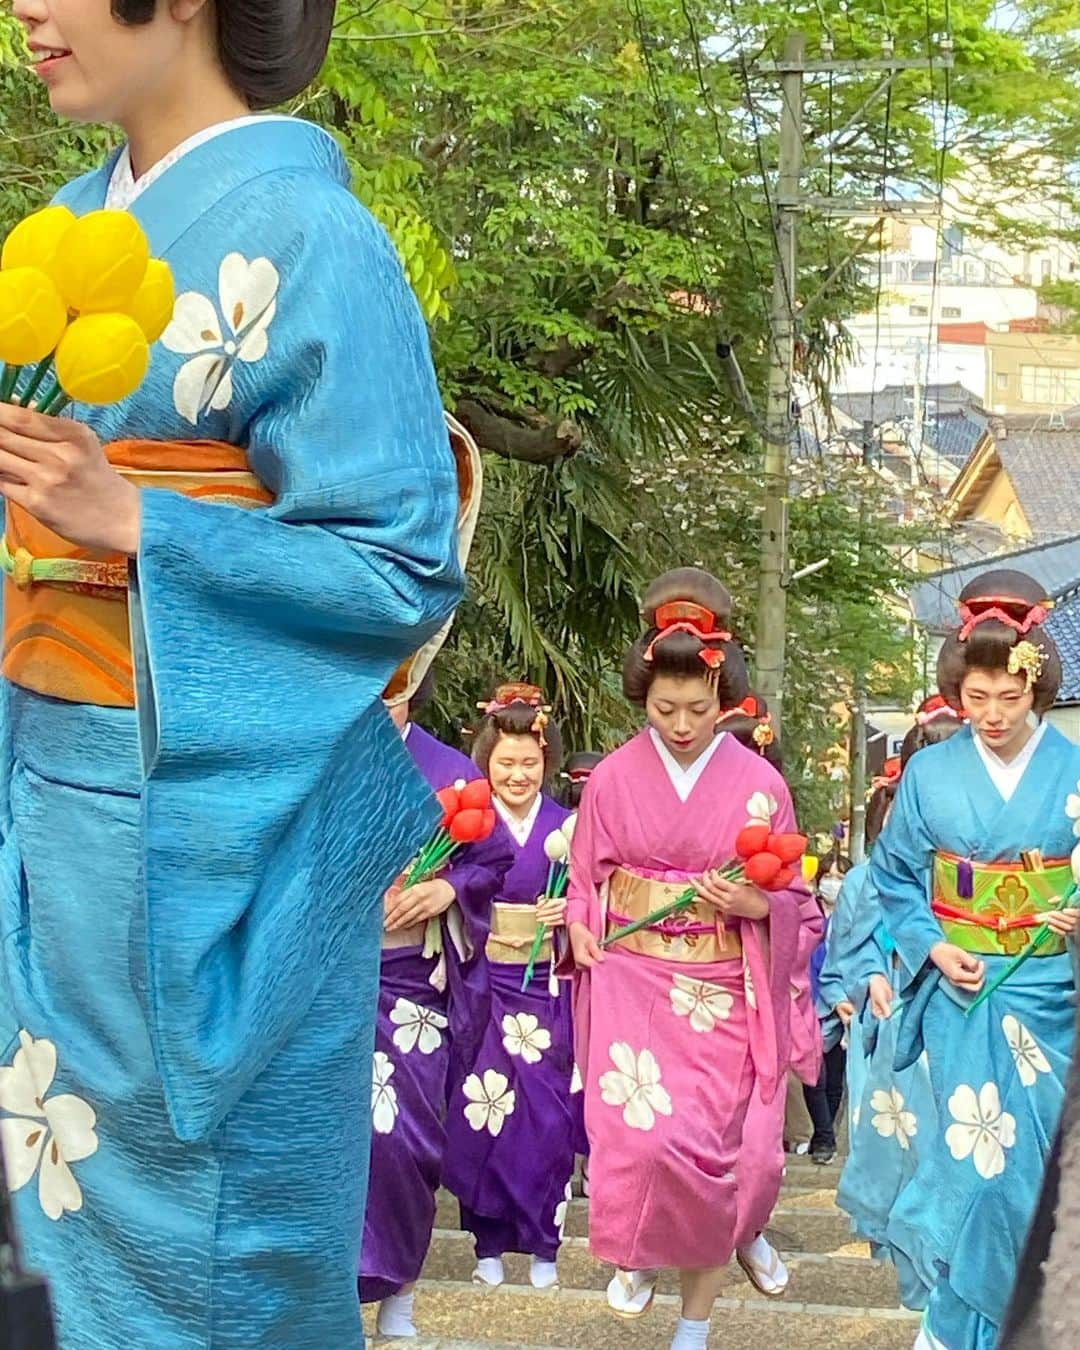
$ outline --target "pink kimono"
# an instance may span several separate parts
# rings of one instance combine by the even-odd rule
[[[595,1256],[626,1269],[665,1267],[700,1269],[724,1265],[740,1241],[737,1165],[746,1113],[756,1093],[766,1106],[783,1093],[791,1051],[792,980],[799,958],[801,882],[773,895],[767,920],[716,922],[716,911],[702,902],[680,919],[644,931],[607,949],[604,964],[575,974],[575,1050],[585,1087],[586,1126],[591,1148],[590,1246]],[[782,777],[760,757],[726,735],[683,803],[646,729],[596,767],[584,794],[573,849],[567,922],[584,921],[597,938],[682,892],[688,878],[733,859],[736,835],[750,821],[769,821],[778,833],[795,829],[790,796]]]

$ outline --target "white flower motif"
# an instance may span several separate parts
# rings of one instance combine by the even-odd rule
[[[770,825],[778,809],[778,803],[772,795],[762,791],[755,791],[746,803],[746,808],[749,819],[747,824],[765,824]]]
[[[569,1206],[572,1196],[572,1183],[567,1182],[564,1193],[564,1197],[555,1208],[554,1215],[554,1224],[561,1242],[563,1237],[569,1210]]]
[[[717,1023],[730,1017],[734,999],[728,991],[717,985],[675,973],[669,996],[672,1009],[676,1015],[689,1018],[690,1027],[696,1032],[707,1033],[715,1029]]]
[[[267,330],[276,312],[280,275],[265,256],[249,261],[236,251],[226,256],[220,265],[218,282],[220,310],[226,319],[223,323],[212,300],[192,290],[177,297],[172,320],[160,340],[169,351],[192,356],[178,371],[173,387],[174,404],[181,415],[194,426],[206,409],[221,411],[228,407],[233,395],[232,371],[237,361],[252,363],[264,358],[268,348]]]
[[[576,1061],[573,1065],[570,1088],[571,1095],[579,1093],[584,1090],[584,1085],[580,1069]]]
[[[550,1032],[539,1025],[537,1017],[528,1013],[520,1013],[515,1015],[506,1014],[502,1019],[503,1045],[509,1055],[516,1057],[520,1056],[527,1064],[535,1064],[541,1061],[544,1051],[550,1049],[552,1042]]]
[[[757,1005],[756,990],[754,984],[752,974],[748,965],[744,967],[744,991],[747,1004],[751,1010],[757,1010]]]
[[[875,1114],[871,1119],[871,1123],[876,1131],[884,1138],[895,1137],[902,1150],[909,1150],[911,1140],[918,1132],[917,1119],[914,1113],[904,1108],[904,1097],[893,1087],[887,1091],[878,1089],[871,1095],[870,1105]]]
[[[395,1067],[386,1052],[376,1051],[373,1060],[372,1119],[373,1129],[380,1134],[389,1134],[393,1131],[399,1110],[396,1089],[389,1083],[395,1071]]]
[[[418,1048],[423,1055],[432,1055],[443,1043],[442,1031],[448,1027],[448,1018],[436,1010],[425,1007],[407,999],[399,997],[389,1015],[389,1019],[397,1029],[393,1034],[393,1045],[407,1055]]]
[[[494,1069],[486,1069],[481,1077],[474,1073],[468,1076],[463,1085],[463,1092],[469,1103],[464,1109],[465,1118],[476,1133],[486,1128],[494,1138],[501,1133],[506,1117],[514,1113],[516,1097],[514,1090],[510,1090],[507,1077]]]
[[[1022,1086],[1029,1088],[1035,1084],[1040,1073],[1051,1073],[1051,1067],[1033,1035],[1015,1016],[1008,1014],[1002,1018],[1002,1027],[1016,1066]]]
[[[1075,836],[1080,837],[1080,781],[1078,781],[1076,792],[1067,794],[1065,809],[1066,816],[1073,821],[1073,832]]]
[[[945,1140],[954,1158],[959,1161],[971,1155],[977,1172],[986,1180],[1001,1174],[1005,1167],[1005,1150],[1014,1146],[1016,1138],[1016,1122],[1014,1116],[1002,1110],[998,1087],[993,1081],[984,1083],[977,1096],[973,1088],[965,1084],[960,1084],[949,1098],[948,1108],[955,1122],[946,1131]]]
[[[623,1107],[623,1121],[629,1128],[649,1131],[654,1128],[657,1114],[672,1116],[673,1110],[670,1095],[661,1085],[661,1070],[653,1053],[647,1048],[636,1054],[626,1042],[616,1042],[609,1047],[609,1055],[616,1068],[601,1075],[599,1083],[604,1104]]]
[[[0,1120],[0,1138],[7,1169],[9,1188],[14,1192],[30,1181],[39,1167],[38,1196],[44,1213],[55,1222],[66,1212],[78,1212],[83,1207],[83,1195],[69,1165],[88,1158],[100,1148],[95,1129],[96,1113],[84,1100],[70,1093],[46,1097],[56,1074],[57,1050],[51,1040],[34,1040],[26,1030],[19,1031],[20,1049],[15,1052],[12,1065],[0,1068],[0,1108],[10,1114]]]

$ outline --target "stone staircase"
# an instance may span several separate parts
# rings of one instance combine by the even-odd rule
[[[710,1344],[717,1350],[910,1350],[918,1330],[918,1317],[899,1309],[892,1266],[871,1258],[865,1244],[852,1239],[846,1217],[834,1205],[839,1166],[820,1167],[803,1158],[791,1158],[781,1200],[768,1235],[784,1256],[792,1277],[784,1299],[765,1299],[748,1283],[734,1260],[727,1271],[722,1297],[717,1303]],[[560,1288],[539,1293],[529,1286],[527,1258],[510,1256],[506,1259],[507,1283],[496,1291],[480,1291],[470,1282],[474,1261],[470,1237],[457,1229],[457,1206],[448,1194],[440,1197],[436,1233],[416,1301],[416,1321],[422,1335],[412,1346],[444,1350],[535,1350],[540,1347],[666,1350],[678,1318],[677,1284],[673,1276],[665,1275],[652,1309],[642,1320],[622,1321],[610,1314],[603,1292],[612,1272],[590,1256],[587,1244],[588,1202],[573,1200],[559,1257]]]

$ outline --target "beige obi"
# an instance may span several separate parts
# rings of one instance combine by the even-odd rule
[[[428,921],[423,920],[406,928],[392,931],[383,930],[382,937],[382,950],[390,950],[424,945],[425,933]]]
[[[689,963],[712,963],[732,959],[742,959],[742,942],[736,920],[729,928],[719,922],[715,908],[703,901],[695,901],[688,909],[671,916],[656,926],[641,929],[618,942],[617,948],[645,956]],[[606,935],[641,919],[676,900],[687,888],[687,882],[666,882],[647,878],[620,868],[609,878]]]
[[[486,954],[489,961],[495,964],[527,965],[537,926],[537,905],[495,902],[492,907],[491,930],[486,946]],[[537,960],[539,964],[550,961],[552,956],[552,942],[549,930],[542,943]]]

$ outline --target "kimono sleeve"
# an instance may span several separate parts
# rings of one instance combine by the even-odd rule
[[[615,841],[605,822],[600,801],[608,775],[606,766],[602,765],[595,770],[585,788],[578,811],[572,846],[567,896],[566,927],[576,922],[585,923],[598,940],[603,937],[602,922],[601,888],[617,863]],[[568,955],[564,958],[563,967],[572,962],[567,943]]]
[[[141,544],[132,577],[132,624],[144,773],[146,936],[150,1030],[173,1125],[180,1139],[200,1139],[212,1131],[301,1022],[347,941],[372,945],[372,990],[377,974],[380,897],[438,817],[433,802],[381,706],[380,696],[396,666],[442,625],[460,596],[462,580],[455,553],[456,481],[424,325],[387,238],[352,197],[312,179],[263,185],[277,207],[257,214],[264,234],[256,240],[281,278],[275,312],[260,359],[232,367],[233,402],[245,419],[235,438],[276,500],[266,511],[206,503],[164,490],[143,490]],[[358,1017],[367,1016],[366,992],[357,990]]]
[[[871,855],[869,881],[876,891],[886,930],[893,939],[909,977],[914,978],[928,961],[931,949],[943,939],[942,931],[929,906],[929,879],[935,847],[920,806],[918,760],[913,760],[904,775],[887,824]]]

